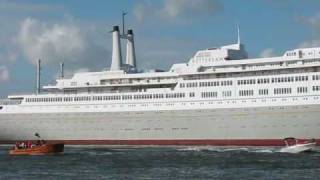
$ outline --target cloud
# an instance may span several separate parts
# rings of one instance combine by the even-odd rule
[[[142,21],[148,18],[159,18],[167,21],[182,20],[199,18],[213,15],[223,10],[223,5],[220,1],[216,0],[163,0],[163,4],[160,8],[148,1],[143,2],[138,4],[134,7],[134,14],[137,20]]]
[[[320,29],[320,13],[317,14],[311,17],[305,18],[302,17],[301,20],[306,23],[306,24],[315,28]]]
[[[146,16],[147,16],[151,14],[153,14],[153,12],[152,12],[154,8],[151,4],[147,2],[148,3],[144,2],[146,3],[142,3],[136,4],[133,10],[133,13],[135,17],[138,21],[142,21],[145,20]]]
[[[6,12],[25,13],[48,13],[48,11],[55,11],[58,9],[64,9],[60,6],[59,6],[52,4],[33,3],[28,2],[28,3],[21,1],[20,2],[11,0],[4,0],[0,1],[0,11],[1,13]]]
[[[192,56],[200,49],[210,46],[211,43],[210,40],[198,41],[190,39],[181,39],[169,37],[162,37],[160,42],[158,37],[145,37],[143,36],[136,40],[140,41],[136,44],[137,58],[138,69],[160,69],[167,70],[175,63],[187,63]]]
[[[5,46],[3,51],[2,49],[2,52],[0,54],[0,63],[4,63],[2,64],[7,63],[5,64],[15,62],[18,56],[18,54],[16,51],[15,53],[16,49],[14,49],[14,47],[5,48]]]
[[[319,47],[320,47],[320,13],[319,13],[315,15],[310,17],[301,17],[300,20],[310,28],[311,28],[312,34],[312,39],[308,40],[307,40],[304,42],[300,43],[299,47],[302,48]]]
[[[161,12],[162,16],[169,18],[185,17],[190,18],[191,18],[195,16],[208,16],[212,15],[221,10],[223,6],[218,1],[210,0],[199,0],[195,1],[193,0],[165,0],[164,7]]]
[[[315,39],[317,40],[311,40],[303,42],[298,46],[301,48],[307,48],[316,47],[320,47],[320,39]]]
[[[73,26],[66,26],[58,24],[54,24],[52,27],[48,27],[44,24],[37,22],[39,21],[29,18],[22,22],[21,26],[21,30],[18,37],[18,41],[21,46],[24,53],[29,60],[35,64],[39,58],[43,59],[47,63],[49,63],[57,61],[61,61],[63,57],[68,57],[77,56],[84,48],[84,41],[80,34],[79,29]],[[76,60],[73,57],[72,60]]]
[[[5,82],[9,80],[10,76],[9,75],[9,71],[7,67],[5,66],[0,66],[0,83],[3,82]]]
[[[262,58],[264,58],[276,56],[275,51],[274,53],[274,49],[270,48],[266,48],[268,49],[265,49],[261,52],[259,56]]]
[[[33,64],[36,64],[38,59],[41,59],[44,64],[57,64],[61,62],[66,62],[66,67],[73,70],[85,66],[92,69],[96,69],[100,67],[103,62],[110,56],[106,47],[95,41],[102,38],[94,32],[97,29],[79,25],[73,22],[67,22],[53,23],[49,24],[32,18],[27,18],[21,23],[21,27],[16,40],[22,52],[22,54],[27,60]]]

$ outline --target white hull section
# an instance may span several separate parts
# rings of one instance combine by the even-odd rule
[[[310,97],[305,101],[306,105],[294,105],[294,98],[280,99],[268,99],[274,102],[272,106],[264,107],[262,103],[269,100],[250,100],[250,103],[244,103],[239,100],[234,103],[229,102],[229,106],[235,106],[227,108],[221,106],[227,106],[227,100],[225,105],[215,101],[201,102],[185,102],[185,109],[182,108],[182,104],[178,105],[172,105],[171,109],[177,110],[169,110],[158,105],[158,110],[150,105],[143,111],[132,108],[125,108],[129,111],[117,111],[116,109],[121,109],[121,104],[115,104],[108,106],[100,105],[79,105],[78,108],[59,106],[62,108],[46,106],[42,108],[36,107],[39,111],[35,113],[30,106],[24,107],[12,107],[12,110],[19,109],[20,113],[4,113],[0,115],[0,141],[4,142],[28,139],[34,139],[34,132],[40,133],[44,139],[53,140],[80,141],[87,141],[88,145],[92,141],[110,141],[105,144],[114,144],[111,141],[143,141],[148,140],[142,144],[161,144],[154,141],[173,141],[172,144],[183,144],[184,140],[204,141],[203,144],[215,144],[215,140],[221,141],[230,140],[229,145],[236,145],[233,141],[243,141],[244,145],[251,140],[261,140],[262,144],[265,140],[274,141],[265,145],[279,145],[279,142],[286,137],[294,137],[303,139],[320,138],[320,105],[316,104],[318,97]],[[207,104],[211,103],[210,107],[201,108],[201,103]],[[197,110],[192,107],[197,105]],[[193,105],[188,106],[189,103],[193,103]],[[270,106],[270,101],[266,103]]]

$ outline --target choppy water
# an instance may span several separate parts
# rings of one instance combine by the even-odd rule
[[[40,156],[9,156],[6,151],[11,147],[3,146],[0,149],[0,179],[103,179],[247,179],[320,179],[320,152],[304,154],[291,154],[279,153],[276,148],[229,148],[213,147],[165,148],[156,148],[112,149],[104,147],[66,147],[65,153],[60,155]]]

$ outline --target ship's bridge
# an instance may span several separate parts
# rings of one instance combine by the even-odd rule
[[[247,53],[243,44],[237,43],[238,44],[233,44],[216,48],[210,48],[203,50],[198,51],[190,60],[189,63],[191,65],[201,65],[208,66],[216,64],[218,62],[226,61],[230,60],[234,60],[247,59],[248,57],[248,53]]]
[[[320,48],[316,48],[318,47],[314,48],[310,48],[296,49],[288,51],[285,52],[283,56],[284,57],[288,59],[307,59],[314,58],[312,59],[319,58],[320,56]]]

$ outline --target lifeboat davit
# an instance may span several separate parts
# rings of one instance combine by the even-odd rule
[[[56,144],[44,144],[36,146],[35,146],[28,148],[19,148],[15,146],[14,149],[10,150],[9,153],[11,155],[40,155],[53,154],[62,153],[64,150],[64,144],[62,143],[58,143]]]

